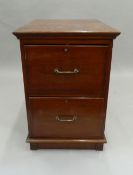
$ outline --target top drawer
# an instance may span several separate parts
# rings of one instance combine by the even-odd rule
[[[43,45],[25,45],[26,61],[27,84],[28,86],[28,95],[36,95],[59,96],[85,96],[100,97],[104,95],[105,80],[106,72],[106,63],[108,59],[108,55],[109,47],[101,45]]]

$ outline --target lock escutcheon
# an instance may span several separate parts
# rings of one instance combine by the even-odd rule
[[[68,52],[68,48],[64,48],[64,52]]]

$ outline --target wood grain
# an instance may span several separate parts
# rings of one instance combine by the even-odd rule
[[[35,20],[32,22],[18,29],[14,32],[14,36],[15,34],[19,39],[22,35],[23,37],[25,36],[30,37],[28,36],[36,37],[41,35],[41,37],[44,36],[51,36],[55,35],[62,36],[69,36],[76,35],[81,36],[79,35],[98,36],[110,36],[115,38],[116,36],[120,34],[121,33],[117,30],[109,26],[98,20],[93,19],[71,20],[62,20],[51,19],[47,20]]]

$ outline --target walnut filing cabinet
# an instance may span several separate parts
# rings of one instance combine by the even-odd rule
[[[13,33],[20,41],[21,55],[26,103],[28,126],[28,135],[27,140],[30,144],[30,148],[34,150],[36,149],[51,148],[71,148],[103,150],[103,146],[106,141],[104,134],[108,93],[109,82],[111,63],[113,41],[120,33],[119,31],[97,20],[54,20],[36,20],[20,28]]]

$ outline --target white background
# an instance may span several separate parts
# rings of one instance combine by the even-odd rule
[[[44,174],[51,175],[69,175],[80,174],[102,175],[106,174],[111,175],[132,175],[133,173],[133,57],[133,45],[132,41],[133,35],[133,5],[132,0],[82,0],[4,0],[0,0],[0,175],[7,175],[36,174],[40,175]],[[114,42],[112,66],[110,86],[108,108],[106,124],[106,133],[108,144],[106,144],[103,152],[99,152],[86,150],[47,150],[29,151],[29,145],[24,142],[27,135],[27,128],[23,86],[20,57],[19,42],[12,34],[15,29],[35,19],[42,19],[47,18],[63,18],[72,19],[79,18],[81,19],[96,18],[120,30],[122,33]]]

